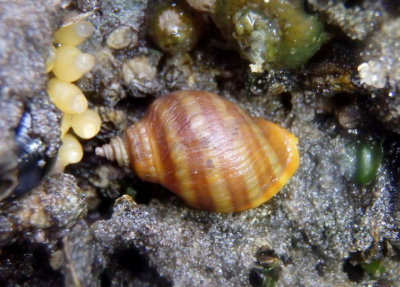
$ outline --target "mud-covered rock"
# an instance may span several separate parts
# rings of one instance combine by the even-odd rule
[[[0,6],[0,67],[1,99],[4,100],[10,98],[28,99],[34,97],[36,92],[42,90],[46,85],[45,62],[50,51],[50,46],[52,42],[52,34],[56,21],[55,13],[60,4],[58,0],[25,1],[18,0],[10,2],[1,1]]]
[[[0,205],[0,286],[261,286],[266,284],[278,286],[394,286],[399,282],[400,216],[399,176],[400,142],[397,132],[398,87],[396,50],[399,10],[388,1],[308,1],[307,11],[320,15],[331,38],[308,63],[297,70],[252,74],[247,65],[205,17],[206,28],[198,45],[188,54],[170,56],[148,42],[144,27],[147,1],[125,1],[78,1],[64,1],[61,9],[59,1],[14,1],[0,4],[0,26],[8,29],[1,29],[0,50],[0,94],[0,116],[0,186],[18,184],[19,147],[14,139],[22,122],[32,142],[40,140],[46,154],[56,155],[60,119],[44,93],[47,79],[44,70],[52,33],[70,12],[75,12],[93,24],[95,33],[79,47],[96,57],[96,67],[76,83],[102,117],[103,127],[98,137],[84,143],[85,155],[81,163],[66,168],[72,175],[53,175],[38,187],[20,197],[10,197]],[[236,214],[218,214],[191,209],[173,195],[156,185],[143,183],[130,172],[96,157],[93,150],[140,118],[153,99],[178,89],[200,89],[215,92],[241,106],[254,116],[260,116],[287,128],[299,138],[300,167],[288,184],[272,199],[258,208]],[[349,166],[343,158],[348,145],[370,138],[384,147],[381,163],[364,186],[358,185],[349,176]],[[148,76],[143,87],[136,72],[124,82],[123,64],[130,59],[148,58]],[[366,82],[375,75],[386,77],[385,88],[379,88]],[[356,67],[377,60],[380,64],[362,75]],[[108,43],[113,31],[123,31],[112,44]],[[129,32],[135,41],[128,43],[125,32]]]
[[[326,1],[316,0],[308,0],[311,6],[325,16],[326,22],[337,26],[350,38],[356,40],[365,40],[368,35],[376,29],[388,15],[386,8],[385,1],[377,1],[369,0],[350,3],[353,1],[336,1],[330,0]]]
[[[65,277],[64,286],[100,286],[100,272],[99,263],[95,261],[99,256],[97,255],[98,251],[96,247],[93,243],[93,238],[88,225],[84,220],[79,221],[63,239],[62,257],[63,261],[61,265],[62,273]]]
[[[45,182],[28,194],[9,203],[3,203],[0,207],[0,244],[2,252],[0,254],[1,261],[0,266],[0,285],[5,286],[14,286],[22,284],[22,286],[61,286],[64,281],[64,276],[69,279],[68,272],[61,273],[55,266],[54,254],[58,250],[59,246],[63,246],[66,253],[68,253],[68,241],[75,233],[70,231],[86,213],[86,204],[72,175],[58,174],[49,177]],[[83,244],[83,232],[80,232],[80,243]],[[65,268],[71,265],[65,264]],[[86,250],[93,252],[90,248]]]
[[[375,31],[371,36],[365,48],[361,54],[363,63],[358,66],[358,70],[360,75],[361,81],[367,85],[376,88],[383,88],[387,86],[394,90],[397,88],[400,81],[400,46],[399,48],[400,34],[399,30],[400,24],[400,19],[394,18],[383,23],[379,30]]]
[[[1,215],[3,219],[2,229],[2,233],[13,234],[7,238],[11,240],[21,241],[21,239],[27,239],[35,241],[34,233],[47,232],[48,230],[59,231],[72,226],[76,223],[77,219],[84,217],[87,211],[86,203],[80,193],[73,176],[65,174],[57,174],[49,177],[38,187],[26,195],[9,203],[3,203],[1,206]],[[12,228],[5,228],[5,226],[11,226]],[[51,233],[47,234],[51,239]],[[43,241],[39,238],[39,242]]]
[[[30,244],[26,242],[22,242],[18,244],[14,244],[2,249],[0,256],[1,263],[0,266],[0,282],[1,286],[9,287],[14,286],[63,286],[63,276],[59,271],[54,271],[50,264],[50,257],[46,246],[39,244]]]
[[[384,123],[386,127],[400,134],[400,97],[399,93],[400,73],[400,18],[394,18],[383,23],[379,30],[375,31],[371,36],[361,54],[361,60],[358,69],[359,75],[362,83],[366,85],[371,94],[366,101],[367,107],[371,114]]]
[[[0,116],[0,178],[3,183],[0,188],[0,198],[4,199],[18,189],[17,193],[24,193],[39,183],[52,161],[55,157],[59,143],[59,130],[53,126],[58,126],[60,119],[55,107],[51,104],[45,91],[47,79],[45,68],[45,63],[52,40],[52,28],[56,22],[55,11],[59,5],[59,1],[39,1],[35,2],[27,1],[13,1],[12,3],[0,2],[0,107],[1,111]]]
[[[349,280],[347,274],[343,271],[343,265],[351,254],[365,254],[364,261],[385,256],[379,250],[391,242],[398,229],[391,206],[391,197],[390,178],[385,169],[381,170],[373,184],[367,187],[358,187],[346,178],[340,155],[351,138],[339,136],[332,137],[327,133],[319,129],[313,118],[298,116],[307,111],[304,96],[300,94],[293,94],[293,113],[297,115],[288,128],[300,137],[301,166],[287,186],[269,202],[256,209],[236,214],[227,215],[210,213],[188,209],[175,198],[163,201],[153,200],[149,206],[137,205],[127,197],[118,198],[111,220],[95,222],[92,227],[96,240],[107,247],[106,252],[113,254],[119,249],[136,250],[163,277],[169,280],[173,286],[246,286],[250,284],[249,276],[257,261],[256,254],[258,250],[267,249],[272,250],[281,261],[278,286],[291,286],[300,284],[306,286],[345,286]],[[398,280],[398,274],[392,276],[392,280]]]

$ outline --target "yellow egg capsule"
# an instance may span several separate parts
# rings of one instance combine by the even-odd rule
[[[59,47],[56,51],[56,56],[53,69],[53,72],[57,78],[63,81],[68,82],[73,82],[84,76],[82,75],[91,70],[95,63],[95,58],[91,55],[86,53],[82,53],[79,49],[73,46],[66,46],[68,45]]]
[[[101,119],[97,112],[89,109],[84,112],[80,114],[73,115],[71,119],[71,126],[76,135],[84,139],[88,139],[93,137],[99,133],[101,126]]]
[[[61,81],[53,77],[48,83],[48,93],[52,102],[63,112],[69,114],[73,114],[82,113],[87,110],[88,104],[87,100],[80,89],[76,85],[69,83]]]
[[[92,24],[87,21],[81,21],[76,23],[64,26],[57,30],[54,34],[54,38],[57,43],[64,45],[69,45],[76,46],[80,44],[87,38],[92,34],[94,29]]]
[[[68,114],[64,114],[61,123],[61,128],[60,126],[61,133],[61,137],[62,139],[67,132],[68,132],[71,127],[71,124],[72,116]]]
[[[59,152],[58,154],[60,158],[64,165],[73,164],[73,163],[77,163],[82,160],[83,154],[83,149],[81,145],[78,140],[74,136],[70,134],[66,134],[63,138],[61,147],[59,148]]]
[[[284,186],[299,166],[299,156],[297,148],[297,138],[287,130],[261,118],[252,117],[236,105],[214,94],[201,91],[179,91],[157,99],[149,108],[143,119],[127,129],[123,137],[117,137],[111,140],[110,144],[96,148],[96,154],[118,162],[122,166],[131,167],[142,180],[159,183],[180,197],[190,206],[204,210],[222,212],[237,212],[258,206],[268,200]]]

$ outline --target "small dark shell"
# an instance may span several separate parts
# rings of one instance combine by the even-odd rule
[[[39,138],[33,138],[28,134],[32,126],[32,117],[29,111],[25,111],[15,131],[15,141],[17,148],[18,162],[16,168],[6,174],[1,174],[2,184],[0,187],[0,200],[7,198],[11,199],[22,195],[29,191],[33,188],[37,186],[47,173],[54,162],[54,158],[50,158],[47,154],[46,146]]]
[[[42,179],[48,172],[54,162],[54,158],[52,159],[47,156],[45,144],[39,139],[30,137],[28,133],[29,129],[31,126],[31,116],[29,112],[25,112],[20,122],[20,124],[16,132],[16,137],[15,139],[19,148],[19,152],[18,156],[19,158],[17,170],[18,170],[18,184],[14,192],[14,196],[19,196],[30,190],[34,187],[37,186]]]
[[[157,0],[150,2],[149,6],[147,26],[148,33],[154,42],[163,50],[171,54],[175,54],[189,51],[194,47],[198,40],[200,35],[200,31],[203,24],[200,18],[195,15],[185,1],[162,1]]]

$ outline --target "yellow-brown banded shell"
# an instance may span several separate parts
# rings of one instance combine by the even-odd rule
[[[142,120],[126,129],[124,136],[112,139],[110,144],[97,148],[96,153],[111,160],[117,160],[120,165],[130,166],[142,180],[159,183],[180,197],[190,206],[204,210],[220,212],[236,212],[255,207],[265,202],[281,189],[298,168],[299,157],[296,145],[298,140],[293,134],[273,123],[260,118],[252,117],[236,105],[214,94],[201,91],[180,91],[165,96],[152,103]]]

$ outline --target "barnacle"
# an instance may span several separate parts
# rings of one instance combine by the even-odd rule
[[[136,46],[138,43],[138,36],[136,32],[131,29],[133,28],[126,26],[121,26],[112,31],[112,32],[108,37],[106,41],[106,45],[111,49],[117,50],[129,47],[130,46]]]
[[[216,0],[186,0],[187,3],[193,8],[199,11],[206,12],[212,12],[215,4]]]
[[[265,69],[284,69],[297,67],[303,64],[317,52],[326,39],[326,35],[323,29],[323,25],[316,16],[307,14],[304,10],[300,1],[296,0],[287,1],[281,0],[272,0],[268,1],[256,0],[244,1],[246,0],[216,0],[215,12],[212,16],[214,21],[225,37],[237,43],[241,52],[242,56],[251,62],[251,67],[253,72],[259,72]]]

